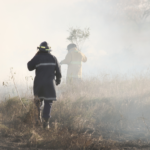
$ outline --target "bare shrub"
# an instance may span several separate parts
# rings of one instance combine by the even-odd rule
[[[71,29],[70,27],[68,31],[69,33],[69,37],[66,39],[68,40],[72,43],[75,43],[77,46],[78,50],[80,50],[81,51],[83,44],[90,35],[90,33],[89,28],[84,28],[86,29],[82,30],[79,28],[75,28],[71,27]]]

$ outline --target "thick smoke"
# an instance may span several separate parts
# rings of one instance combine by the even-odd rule
[[[114,1],[110,0],[104,1],[98,1],[94,4],[85,9],[90,9],[90,13],[92,11],[93,18],[96,17],[96,20],[92,20],[94,25],[92,25],[91,30],[91,36],[90,40],[95,39],[93,43],[88,42],[89,50],[89,54],[92,48],[92,56],[90,55],[88,56],[92,57],[91,61],[94,61],[96,58],[99,62],[99,69],[106,71],[106,70],[110,70],[116,73],[133,73],[136,71],[140,72],[148,68],[150,63],[149,58],[149,53],[150,55],[149,48],[150,30],[149,26],[150,22],[150,1],[146,0],[125,0],[127,1],[119,0]],[[96,28],[93,34],[93,28]],[[97,65],[97,62],[94,64]],[[96,54],[99,53],[99,55]]]
[[[83,103],[88,103],[87,99],[89,99],[89,104],[87,107],[90,109],[90,104],[97,103],[100,105],[95,105],[95,109],[91,108],[94,112],[93,118],[95,119],[95,124],[94,128],[100,124],[103,124],[103,127],[110,126],[110,131],[115,133],[118,127],[119,134],[127,134],[132,131],[132,135],[131,139],[136,138],[140,138],[139,134],[142,133],[143,135],[149,132],[149,127],[150,125],[148,121],[149,117],[149,89],[149,78],[146,76],[142,77],[137,75],[132,80],[121,78],[117,76],[111,79],[110,74],[116,73],[126,73],[130,74],[136,71],[143,73],[143,70],[148,68],[150,64],[149,54],[150,44],[149,46],[150,32],[150,0],[97,0],[86,3],[83,2],[84,5],[77,7],[73,10],[71,9],[66,13],[73,12],[78,15],[71,17],[76,21],[76,25],[86,26],[81,20],[78,23],[76,18],[83,17],[85,22],[88,22],[87,26],[91,28],[91,35],[88,42],[84,46],[83,51],[88,58],[88,62],[83,67],[85,74],[89,76],[104,72],[108,72],[109,75],[101,76],[99,81],[96,80],[94,85],[94,78],[86,82],[85,86],[78,88],[79,92],[75,91],[74,93],[70,92],[70,95],[75,94],[79,96],[87,98]],[[33,81],[25,81],[25,84],[29,82],[29,85],[24,85],[26,88],[24,95],[26,96],[26,92],[31,94],[32,87],[31,86]],[[13,96],[13,91],[5,87],[5,94],[9,93]],[[19,90],[24,86],[18,85]],[[59,16],[58,20],[64,18]],[[73,96],[76,102],[77,97]],[[61,41],[59,38],[59,32],[57,39]],[[62,94],[63,100],[64,96],[68,96]],[[42,21],[41,26],[44,25]],[[64,23],[63,26],[67,28]],[[12,88],[13,90],[13,86],[11,83]],[[39,36],[38,32],[37,36]]]

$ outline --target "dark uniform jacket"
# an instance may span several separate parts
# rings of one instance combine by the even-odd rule
[[[50,52],[42,51],[44,52],[39,52],[34,56],[32,60],[28,62],[27,66],[28,66],[29,71],[36,70],[36,75],[34,81],[34,95],[39,97],[40,99],[49,100],[56,100],[55,80],[55,76],[57,81],[61,80],[61,71],[57,60],[56,57],[49,53]]]

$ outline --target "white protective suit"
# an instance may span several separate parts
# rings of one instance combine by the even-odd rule
[[[64,60],[61,61],[60,64],[66,64],[68,65],[67,74],[67,82],[71,80],[81,79],[82,77],[82,62],[86,62],[87,61],[87,57],[82,53],[75,47],[71,49],[70,49],[67,54]]]

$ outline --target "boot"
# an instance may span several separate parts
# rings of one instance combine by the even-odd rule
[[[36,126],[40,126],[42,122],[42,110],[39,109],[38,112],[38,117],[36,121]]]
[[[36,125],[38,126],[41,125],[42,121],[42,111],[41,107],[42,105],[42,101],[37,97],[35,97],[34,100],[34,102],[36,106],[35,110],[36,114],[36,119],[35,117],[36,121]]]
[[[50,128],[49,125],[49,120],[51,119],[47,118],[43,118],[43,128],[45,129],[49,129]]]
[[[38,111],[38,119],[40,122],[41,124],[42,122],[42,110],[40,108]]]

